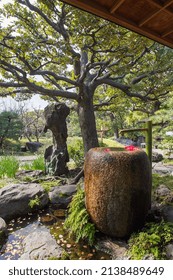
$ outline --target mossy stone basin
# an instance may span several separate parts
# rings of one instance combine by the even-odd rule
[[[151,206],[151,184],[152,184],[150,163],[148,157],[144,151],[137,149],[127,151],[123,147],[122,149],[110,148],[92,148],[86,155],[84,169],[85,180],[86,206],[87,209],[92,221],[100,231],[110,236],[121,238],[128,237],[133,232],[143,226],[147,213]]]

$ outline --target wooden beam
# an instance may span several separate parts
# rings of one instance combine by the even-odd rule
[[[154,12],[147,17],[139,23],[139,27],[141,27],[146,23],[149,21],[158,14],[162,11],[164,10],[167,13],[173,16],[173,14],[170,10],[166,9],[173,3],[173,0],[169,0],[165,2],[163,6],[152,0],[146,0],[149,2],[155,5],[158,9],[158,10]]]
[[[112,6],[110,10],[110,12],[111,14],[115,12],[123,3],[124,2],[126,1],[124,0],[120,0],[118,1],[116,0],[114,4]]]
[[[139,27],[137,23],[131,22],[126,19],[122,17],[120,18],[116,15],[115,14],[111,14],[109,10],[104,7],[100,4],[100,6],[97,1],[86,0],[80,1],[82,0],[60,0],[77,8],[79,8],[95,15],[115,23],[126,28],[145,36],[160,43],[169,47],[173,48],[173,43],[172,39],[167,38],[163,38],[160,36],[162,35],[157,33],[145,28],[146,27]]]
[[[172,28],[164,32],[161,36],[163,38],[164,38],[170,34],[173,33],[173,29]]]
[[[147,0],[148,2],[154,5],[159,8],[159,9],[163,7],[166,8],[172,4],[173,2],[173,0],[167,0],[162,6],[159,2],[158,4],[158,1],[152,0]]]

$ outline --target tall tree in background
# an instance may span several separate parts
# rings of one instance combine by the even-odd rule
[[[4,143],[7,138],[18,140],[19,137],[21,136],[23,125],[18,114],[16,112],[8,111],[4,111],[0,113],[0,149],[2,149]]]
[[[34,108],[32,108],[32,111],[23,111],[20,117],[23,123],[23,129],[22,136],[26,137],[31,143],[32,141],[32,139],[35,138],[35,141],[39,142],[41,135],[43,135],[44,125],[45,127],[45,121],[43,115],[43,110]]]
[[[34,2],[29,0],[13,0],[0,11],[7,19],[12,19],[7,26],[1,26],[2,31],[0,37],[0,84],[2,96],[13,95],[17,93],[26,94],[33,94],[37,93],[43,96],[48,96],[55,100],[70,100],[77,103],[77,109],[85,151],[93,147],[98,146],[98,141],[94,111],[94,106],[101,106],[105,101],[105,85],[115,89],[107,93],[108,102],[115,100],[120,93],[134,101],[139,100],[149,105],[145,106],[159,109],[160,100],[168,94],[172,86],[172,70],[173,60],[172,51],[147,39],[108,22],[68,6],[56,0],[39,0]]]

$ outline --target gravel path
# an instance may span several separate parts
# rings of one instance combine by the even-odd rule
[[[22,162],[31,161],[35,160],[37,157],[36,155],[33,155],[29,156],[16,156],[17,159]]]

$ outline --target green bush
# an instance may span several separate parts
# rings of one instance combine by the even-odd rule
[[[82,140],[77,138],[73,137],[69,144],[68,145],[68,151],[70,159],[72,159],[75,163],[76,167],[81,167],[83,165],[84,159],[84,151],[83,144]]]
[[[76,194],[73,198],[69,206],[69,210],[67,219],[65,220],[64,227],[69,230],[70,234],[74,234],[75,238],[76,238],[76,242],[79,242],[81,240],[86,240],[90,246],[92,246],[94,242],[95,238],[95,234],[96,230],[94,224],[91,223],[89,219],[89,215],[85,207],[85,195],[84,190],[80,188],[79,186]]]
[[[40,155],[31,163],[24,163],[26,164],[22,165],[22,169],[27,170],[40,170],[44,171],[45,170],[45,166],[44,157]]]
[[[0,178],[2,178],[6,177],[11,178],[15,177],[15,175],[19,167],[19,161],[13,156],[2,156],[0,159]]]
[[[31,165],[33,170],[40,170],[44,171],[45,170],[45,166],[44,157],[40,155],[41,156],[39,156],[33,161]]]
[[[172,223],[168,223],[161,221],[163,222],[157,223],[150,223],[146,224],[146,227],[141,232],[136,234],[132,234],[131,238],[129,240],[129,249],[128,254],[130,255],[131,259],[137,260],[141,260],[142,259],[147,255],[153,255],[154,259],[158,260],[161,259],[165,259],[166,255],[164,249],[166,245],[173,241],[173,225]]]

